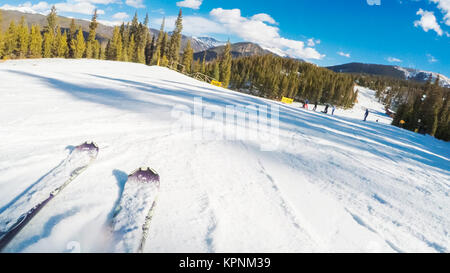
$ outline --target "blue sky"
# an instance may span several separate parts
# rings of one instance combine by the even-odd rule
[[[2,0],[0,8],[42,13],[47,13],[51,5],[55,4],[60,15],[89,19],[92,12],[96,7],[100,12],[100,20],[106,24],[115,24],[130,20],[136,11],[141,19],[149,12],[151,26],[158,29],[163,17],[167,20],[167,30],[172,30],[174,20],[181,6],[184,17],[184,35],[209,36],[222,40],[255,42],[266,48],[278,53],[298,57],[323,66],[354,62],[389,64],[422,69],[441,73],[450,76],[450,0],[309,0],[246,1],[240,0],[180,0],[176,1],[160,0]]]

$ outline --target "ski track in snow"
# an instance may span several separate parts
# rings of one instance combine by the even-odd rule
[[[450,144],[391,126],[391,119],[383,114],[383,106],[374,100],[374,91],[359,86],[358,104],[351,110],[336,109],[335,116],[319,113],[324,107],[319,105],[317,112],[300,109],[296,103],[291,106],[211,86],[164,68],[127,63],[87,60],[42,59],[10,61],[0,64],[0,207],[6,213],[11,202],[63,160],[69,148],[88,140],[95,140],[101,147],[96,161],[35,217],[6,248],[5,252],[113,252],[111,225],[113,210],[118,203],[128,174],[140,166],[150,166],[161,176],[161,187],[146,246],[145,252],[371,252],[450,252],[450,178]],[[192,136],[202,130],[196,127],[192,132],[173,131],[174,118],[171,113],[174,104],[192,107],[194,97],[202,97],[204,105],[224,107],[228,105],[280,105],[280,145],[275,151],[262,151],[256,141],[197,139]],[[371,111],[367,122],[361,121],[366,107]]]

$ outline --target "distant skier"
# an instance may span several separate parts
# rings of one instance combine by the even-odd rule
[[[323,112],[323,113],[327,114],[328,112],[329,105],[327,103],[325,107],[325,108]]]
[[[332,105],[332,115],[334,115],[335,109],[336,109],[334,105]]]
[[[369,114],[369,110],[367,108],[364,116],[364,121],[366,121]]]
[[[308,107],[309,101],[307,98],[305,101],[304,108],[308,110]]]
[[[316,101],[313,108],[313,111],[316,111],[318,103],[317,101]]]

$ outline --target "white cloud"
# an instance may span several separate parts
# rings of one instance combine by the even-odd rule
[[[261,14],[257,14],[251,17],[252,20],[260,21],[262,22],[266,22],[270,24],[277,24],[277,23],[270,15],[263,13],[259,13]]]
[[[430,0],[433,2],[438,4],[438,8],[441,10],[444,15],[445,24],[450,26],[450,0]]]
[[[437,22],[436,18],[433,12],[427,11],[422,10],[424,9],[419,9],[419,10],[416,14],[421,16],[421,19],[414,22],[414,26],[418,27],[419,25],[426,33],[430,30],[434,30],[439,36],[443,36],[443,32],[440,26]]]
[[[110,27],[119,26],[124,22],[122,21],[117,21],[101,20],[96,20],[101,24],[107,26],[112,26]]]
[[[194,9],[196,10],[199,9],[202,4],[202,1],[204,0],[183,0],[185,1],[180,1],[175,4],[179,7],[182,7]]]
[[[435,57],[430,54],[427,54],[427,58],[429,63],[434,63],[438,62],[438,61]]]
[[[308,38],[307,45],[311,47],[312,47],[316,45],[321,43],[321,40],[315,40],[314,38],[310,38],[309,40]]]
[[[78,2],[82,2],[96,4],[104,4],[102,5],[117,3],[121,0],[73,0],[71,1]],[[69,0],[68,0],[68,2],[72,2]]]
[[[129,15],[127,13],[123,12],[119,12],[115,14],[111,17],[114,19],[120,20],[123,21],[128,18],[129,18]]]
[[[110,0],[69,0],[66,2],[54,3],[58,13],[61,12],[80,13],[78,14],[92,15],[97,7],[88,1],[112,1]],[[53,4],[49,4],[49,3],[42,1],[34,5],[30,2],[26,2],[17,6],[5,5],[1,6],[0,9],[11,10],[15,10],[23,12],[30,13],[48,14]],[[99,14],[104,14],[103,10],[98,9],[97,12]]]
[[[403,61],[399,59],[394,57],[389,57],[387,58],[388,62],[401,62]]]
[[[28,13],[34,13],[45,14],[50,10],[51,6],[46,2],[38,2],[40,3],[34,5],[29,2],[25,2],[25,3],[14,6],[6,4],[2,6],[0,6],[0,9],[7,10],[13,10]]]
[[[227,30],[222,26],[216,22],[203,17],[195,16],[184,16],[183,19],[183,34],[195,36],[201,36],[209,34],[227,34]],[[178,17],[172,16],[165,18],[165,27],[167,31],[172,31],[175,26],[175,22]],[[153,28],[159,29],[162,22],[162,18],[157,19],[151,19],[151,24]]]
[[[320,54],[317,50],[311,47],[305,47],[305,42],[287,39],[280,36],[278,28],[267,24],[261,20],[262,15],[257,16],[258,20],[251,18],[242,17],[240,9],[232,9],[228,10],[220,8],[215,8],[210,13],[211,17],[217,22],[223,25],[223,26],[228,32],[228,33],[236,35],[249,42],[257,43],[264,48],[271,49],[276,49],[283,52],[283,53],[294,57],[308,59],[322,59],[325,55]]]
[[[143,4],[143,0],[126,0],[125,3],[129,6],[136,8],[145,8],[145,5]]]
[[[337,54],[344,57],[349,58],[351,57],[350,53],[345,53],[341,51],[339,52],[337,52]]]
[[[95,8],[96,10],[96,6],[88,2],[79,2],[75,3],[71,1],[68,1],[64,3],[58,3],[54,4],[57,10],[57,12],[63,12],[76,13],[88,15],[93,15]],[[104,10],[97,9],[97,12],[99,15],[104,14]]]

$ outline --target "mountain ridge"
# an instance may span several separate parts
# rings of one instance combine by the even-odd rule
[[[450,87],[450,79],[446,76],[442,74],[434,72],[417,69],[409,68],[393,65],[374,64],[366,63],[353,62],[344,64],[326,67],[326,68],[339,73],[356,73],[385,76],[391,77],[399,79],[409,80],[413,80],[419,82],[427,82],[430,78],[433,82],[438,76],[440,79],[440,84],[444,87]]]

